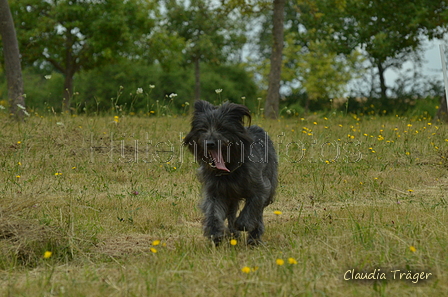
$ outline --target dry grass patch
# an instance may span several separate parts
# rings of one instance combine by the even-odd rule
[[[0,187],[0,294],[7,296],[169,296],[255,296],[294,296],[311,295],[334,296],[402,296],[406,295],[441,296],[448,290],[448,260],[446,253],[448,242],[448,176],[447,172],[448,128],[426,120],[391,117],[324,116],[314,115],[310,118],[281,120],[275,122],[253,119],[268,131],[278,150],[280,181],[276,200],[265,212],[266,229],[265,244],[254,248],[246,246],[242,237],[233,245],[229,242],[215,248],[202,236],[199,185],[195,173],[197,167],[188,153],[180,145],[182,137],[189,130],[189,118],[144,118],[121,116],[117,124],[112,117],[34,117],[19,125],[0,117],[5,129],[0,130],[0,177],[3,182]],[[371,272],[377,269],[387,273],[387,281],[344,280],[345,273],[354,269],[358,272]],[[411,280],[393,279],[392,270],[433,273],[431,279],[414,284]]]

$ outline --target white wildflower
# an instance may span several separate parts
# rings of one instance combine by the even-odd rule
[[[176,95],[178,94],[172,93],[168,96],[172,99],[174,98],[178,96]]]
[[[136,94],[142,94],[143,93],[143,89],[142,88],[138,88],[136,91]]]
[[[45,75],[44,78],[48,80],[52,78],[52,75]]]
[[[222,92],[222,89],[217,89],[214,91],[218,94]]]
[[[149,85],[150,90],[151,89],[155,88],[155,85]]]

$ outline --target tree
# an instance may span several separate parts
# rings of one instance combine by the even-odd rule
[[[325,40],[332,51],[348,55],[356,48],[361,48],[371,63],[372,67],[376,68],[376,75],[379,82],[379,96],[386,98],[388,89],[385,79],[385,73],[387,69],[399,69],[408,60],[415,57],[415,53],[421,48],[423,35],[434,37],[441,36],[442,32],[441,28],[446,22],[446,13],[447,5],[446,1],[434,0],[420,0],[409,2],[394,0],[324,0],[320,1],[302,1],[296,4],[290,19],[294,24],[301,23],[302,27],[302,40]],[[294,25],[290,28],[298,29]]]
[[[240,50],[245,41],[245,37],[242,33],[242,26],[240,21],[236,17],[232,17],[232,13],[225,8],[217,6],[213,1],[203,0],[193,0],[188,4],[175,0],[166,0],[166,5],[167,11],[164,17],[166,30],[171,32],[184,40],[186,46],[181,51],[185,55],[186,63],[194,65],[195,86],[194,95],[195,100],[201,99],[201,62],[205,62],[213,64],[218,64],[227,61],[232,54],[234,54]]]
[[[285,0],[274,0],[273,5],[273,27],[272,31],[273,39],[272,50],[270,62],[270,68],[268,86],[268,91],[265,104],[265,117],[274,119],[278,117],[279,107],[280,92],[281,70],[282,62],[284,27],[284,18]]]
[[[15,115],[19,119],[23,119],[25,103],[23,92],[23,84],[20,59],[20,54],[13,20],[7,0],[0,0],[0,33],[3,43],[3,49],[5,64],[5,72],[7,80],[8,91],[11,113]]]
[[[121,56],[132,57],[133,43],[149,33],[152,24],[150,13],[154,6],[153,2],[142,0],[131,0],[127,1],[115,0],[96,1],[92,0],[50,0],[46,1],[36,0],[13,0],[11,6],[19,33],[19,41],[23,49],[23,59],[27,64],[45,68],[54,69],[62,73],[65,77],[63,98],[63,109],[67,111],[70,107],[70,102],[73,95],[73,79],[75,74],[82,70],[92,69],[117,60]]]
[[[285,58],[288,65],[295,75],[290,81],[300,84],[300,88],[306,90],[307,98],[304,111],[309,112],[309,100],[317,100],[321,99],[329,101],[331,99],[342,97],[346,91],[347,83],[363,71],[358,68],[361,64],[360,54],[354,50],[351,55],[344,57],[331,50],[324,41],[311,41],[307,47],[293,53],[289,49],[285,54]]]

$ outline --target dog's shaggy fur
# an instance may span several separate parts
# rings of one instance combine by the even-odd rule
[[[225,103],[219,107],[204,101],[196,101],[194,108],[194,113],[191,126],[191,130],[185,138],[184,143],[194,155],[196,161],[200,163],[199,178],[203,186],[203,193],[204,197],[201,208],[205,215],[203,223],[205,236],[210,238],[215,244],[219,244],[225,236],[239,237],[239,231],[248,231],[248,244],[258,244],[264,231],[263,216],[263,211],[266,206],[273,202],[277,181],[277,158],[273,144],[264,130],[257,126],[244,127],[244,117],[251,119],[248,107],[231,103]],[[237,214],[240,202],[245,200],[245,204],[237,219]],[[227,218],[229,228],[226,228],[224,222]]]

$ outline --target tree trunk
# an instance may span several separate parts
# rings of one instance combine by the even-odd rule
[[[385,99],[387,98],[387,87],[385,83],[385,78],[384,74],[385,70],[381,62],[377,62],[378,73],[380,81],[381,95],[382,98]]]
[[[63,101],[62,108],[64,112],[70,112],[70,106],[73,93],[73,77],[75,72],[76,72],[75,68],[76,62],[73,57],[72,52],[73,42],[73,38],[71,30],[67,30],[66,37],[66,50],[65,61],[64,78],[65,78],[64,82]]]
[[[194,95],[195,101],[200,100],[200,61],[199,57],[196,57],[194,61],[195,71],[195,91]]]
[[[266,118],[277,119],[279,112],[280,86],[282,61],[284,26],[284,18],[285,0],[274,0],[273,7],[273,43],[270,61],[270,69],[268,87],[268,91],[266,100],[264,113]]]
[[[73,71],[69,70],[67,70],[65,74],[63,99],[63,103],[62,107],[64,112],[70,112],[70,107],[71,101],[73,94],[73,79],[74,75]]]
[[[305,101],[304,113],[307,114],[309,113],[309,109],[310,99],[308,95],[307,94]]]
[[[7,0],[0,0],[0,35],[2,36],[5,65],[5,71],[7,82],[9,102],[10,102],[10,112],[15,115],[17,119],[21,120],[24,116],[24,110],[17,105],[25,107],[25,102],[23,92],[23,83],[20,58],[20,55],[16,33],[12,16]]]
[[[435,117],[435,120],[438,120],[442,122],[448,123],[448,106],[446,98],[447,98],[445,93],[441,98],[440,101],[439,110],[438,108],[437,113]]]

